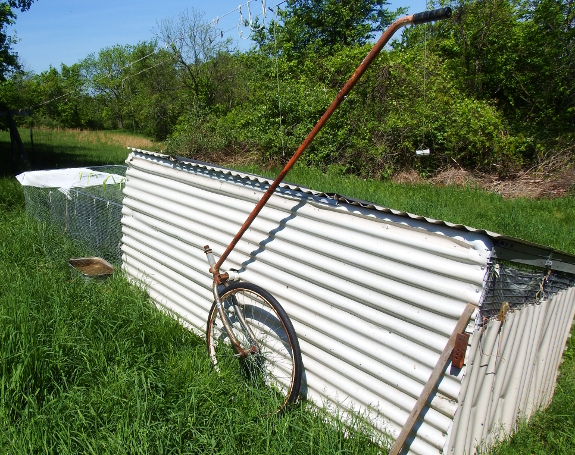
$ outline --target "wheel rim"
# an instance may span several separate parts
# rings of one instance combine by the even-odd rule
[[[211,313],[210,329],[208,333],[208,350],[213,364],[218,371],[232,372],[251,403],[259,407],[264,415],[274,414],[282,409],[292,397],[295,369],[292,342],[281,318],[272,304],[265,298],[253,290],[242,288],[237,288],[224,293],[220,298],[235,334],[241,346],[248,351],[256,344],[257,352],[241,359],[233,350],[216,309]],[[236,312],[235,306],[239,306],[244,316],[245,321],[251,332],[246,330]],[[251,339],[253,333],[255,340]]]

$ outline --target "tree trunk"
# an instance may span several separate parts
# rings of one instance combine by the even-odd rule
[[[19,134],[17,126],[14,120],[13,115],[10,114],[8,117],[9,121],[9,127],[11,140],[12,160],[14,168],[13,171],[15,172],[17,171],[18,153],[20,156],[20,160],[25,170],[30,170],[31,166],[26,152],[23,145],[21,138]]]

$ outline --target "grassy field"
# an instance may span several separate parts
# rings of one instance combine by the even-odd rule
[[[387,181],[359,179],[355,177],[335,174],[325,174],[315,169],[304,166],[296,166],[288,175],[285,180],[320,191],[336,193],[361,199],[391,208],[419,215],[461,224],[517,237],[575,254],[575,238],[572,234],[575,226],[575,196],[552,199],[506,199],[494,193],[488,193],[472,187],[445,186],[441,187],[428,184],[405,185]],[[243,170],[262,174],[274,178],[280,170],[265,171],[254,167],[247,167]]]
[[[43,129],[33,129],[31,138],[29,129],[20,129],[20,135],[34,169],[45,169],[110,164],[123,164],[129,152],[127,146],[155,151],[159,151],[163,148],[163,144],[152,141],[144,137],[131,135],[123,131],[98,131],[64,130],[60,131]],[[0,131],[0,156],[3,160],[0,164],[0,171],[4,169],[4,174],[14,173],[11,165],[9,145],[10,137],[8,131]]]
[[[108,281],[86,283],[80,278],[72,279],[65,259],[81,254],[81,250],[56,233],[42,227],[26,216],[21,188],[14,178],[0,178],[0,454],[150,454],[208,453],[231,454],[326,454],[341,453],[358,454],[381,453],[361,422],[346,428],[329,415],[302,402],[281,416],[268,418],[243,394],[242,386],[213,371],[207,355],[204,340],[194,335],[169,316],[157,310],[142,291],[130,285],[119,275]],[[59,254],[54,256],[51,246],[56,244]]]
[[[242,399],[242,393],[211,370],[203,341],[180,326],[176,321],[156,310],[143,293],[118,276],[105,283],[87,283],[71,278],[64,259],[79,253],[74,245],[61,240],[59,259],[47,253],[47,236],[57,235],[41,228],[24,214],[22,190],[10,175],[12,170],[4,166],[0,180],[0,413],[0,453],[378,453],[378,449],[362,431],[361,421],[348,432],[324,413],[300,403],[288,414],[272,419],[262,419],[251,404]],[[392,183],[360,180],[298,166],[287,180],[317,189],[357,197],[402,210],[516,236],[574,253],[575,201],[573,197],[550,200],[508,200],[470,188],[396,185]],[[572,337],[552,405],[525,425],[510,439],[491,450],[498,454],[575,454],[575,345]],[[35,168],[41,168],[122,163],[127,154],[124,134],[110,133],[106,140],[76,132],[60,132],[36,145]],[[3,164],[9,162],[8,133],[0,133],[0,156]],[[254,168],[244,170],[274,174]]]

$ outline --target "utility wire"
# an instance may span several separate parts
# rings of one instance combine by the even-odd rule
[[[221,19],[237,11],[243,6],[247,5],[246,4],[242,4],[240,5],[234,9],[229,11],[223,15],[221,16],[217,16],[216,19],[212,21],[212,26],[214,26],[218,23],[219,19]],[[249,2],[250,1],[246,2],[249,3]],[[215,24],[214,22],[215,21]]]
[[[151,52],[136,60],[132,62],[130,62],[124,66],[116,70],[108,72],[108,77],[111,77],[114,72],[120,72],[129,67],[133,67],[133,64],[137,63],[153,55],[158,51],[155,50]]]
[[[87,83],[83,83],[79,88],[77,88],[65,93],[65,94],[55,97],[49,100],[32,106],[32,108],[38,107],[49,103],[69,95],[79,90],[84,87]]]
[[[154,65],[144,69],[134,74],[129,75],[121,79],[121,84],[123,89],[124,84],[124,81],[128,80],[131,78],[151,70],[164,64],[171,60],[171,55],[170,58],[167,58]]]
[[[277,47],[276,30],[276,21],[274,21],[274,48],[275,54],[276,72],[276,76],[278,95],[279,124],[280,135],[282,148],[282,157],[285,157],[285,151],[282,124],[281,100],[280,93],[279,70],[278,57]],[[277,15],[277,8],[276,10],[276,17]]]
[[[283,0],[272,7],[266,7],[266,0],[248,0],[247,2],[228,12],[222,16],[218,16],[212,20],[212,27],[214,27],[218,24],[220,19],[236,12],[239,13],[238,25],[229,29],[224,32],[221,32],[221,37],[228,32],[237,27],[238,35],[241,39],[247,40],[250,39],[252,32],[262,30],[265,28],[265,19],[267,16],[266,8],[273,12],[273,9],[278,10],[279,6],[287,2],[287,0]],[[259,15],[252,16],[250,7],[250,3],[254,1],[260,1],[262,6],[262,25],[259,27],[254,27],[254,21]],[[245,25],[245,21],[242,12],[242,7],[246,7],[248,11],[247,25],[250,29],[250,33],[247,38],[244,38],[242,29]]]
[[[424,26],[424,52],[423,85],[423,122],[422,145],[422,149],[425,142],[426,126],[426,105],[427,107],[426,100],[426,75],[427,53],[427,23]]]

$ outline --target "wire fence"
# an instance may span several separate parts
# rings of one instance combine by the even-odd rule
[[[24,190],[27,213],[40,223],[55,229],[70,238],[79,243],[83,251],[90,255],[101,257],[112,263],[118,264],[121,260],[121,224],[123,192],[122,194],[123,181],[84,188],[71,188],[66,190],[55,188],[41,188],[25,185]],[[126,166],[97,166],[88,168],[96,171],[125,176]],[[51,242],[57,242],[52,235],[43,239],[45,250],[50,254],[58,250],[58,244],[52,246]]]
[[[61,129],[57,128],[20,127],[19,127],[18,130],[20,137],[29,159],[33,166],[38,158],[41,158],[44,153],[57,151],[58,139],[61,134]]]
[[[519,309],[530,304],[537,304],[559,292],[575,285],[575,275],[564,273],[542,268],[535,268],[519,267],[503,261],[495,261],[490,267],[483,301],[481,305],[481,317],[490,320],[498,316],[503,307],[512,310]]]

